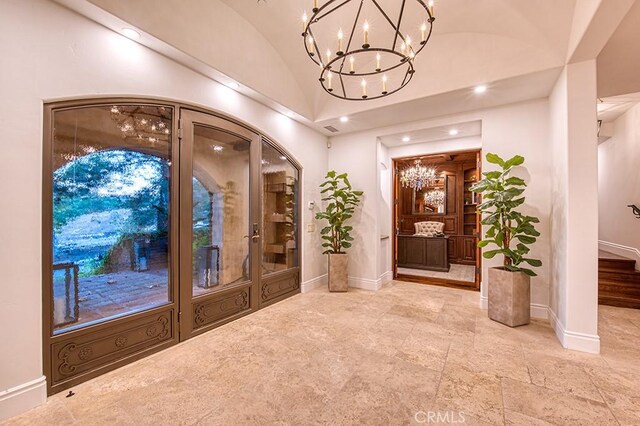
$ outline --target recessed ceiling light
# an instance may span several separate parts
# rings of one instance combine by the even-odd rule
[[[340,117],[340,122],[345,123],[346,123],[350,120],[349,119],[347,116],[344,116]]]
[[[213,151],[217,152],[221,152],[224,148],[221,146],[217,145],[213,145],[212,147]]]
[[[402,138],[402,141],[404,142],[408,142],[412,139],[408,136],[406,136]]]
[[[454,136],[458,134],[460,132],[456,129],[452,129],[450,130],[449,131],[449,135]]]
[[[240,88],[239,84],[233,81],[226,83],[226,86],[234,90],[236,90]]]
[[[122,30],[122,34],[128,38],[132,39],[136,39],[140,38],[140,33],[137,31],[133,29],[129,28],[123,28]]]
[[[486,92],[487,90],[487,85],[486,85],[482,84],[484,85],[479,85],[474,88],[474,92],[477,94],[481,94]]]

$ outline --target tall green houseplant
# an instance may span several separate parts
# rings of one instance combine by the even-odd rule
[[[350,234],[354,227],[345,223],[352,218],[356,208],[360,202],[363,192],[354,190],[346,173],[339,174],[335,171],[328,171],[324,181],[320,186],[323,196],[322,200],[327,202],[326,210],[316,213],[316,219],[328,221],[328,225],[322,228],[321,235],[324,241],[322,246],[329,259],[329,291],[347,291],[348,286],[347,265],[348,259],[344,250],[350,248],[354,239]]]
[[[477,209],[483,216],[481,223],[488,226],[484,239],[479,242],[478,247],[497,246],[497,248],[483,252],[483,257],[490,259],[499,254],[504,255],[503,268],[512,272],[522,272],[530,276],[538,275],[529,267],[539,267],[543,264],[540,260],[527,257],[530,250],[528,246],[536,242],[537,238],[540,234],[535,228],[534,224],[539,223],[539,219],[533,216],[525,215],[517,210],[525,201],[524,193],[526,184],[523,179],[510,175],[513,168],[522,165],[525,161],[524,157],[517,155],[505,161],[496,154],[490,153],[485,157],[489,163],[498,165],[502,170],[483,172],[484,178],[469,189],[474,192],[482,195],[482,202]]]

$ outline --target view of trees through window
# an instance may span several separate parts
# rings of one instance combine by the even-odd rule
[[[131,151],[104,151],[81,157],[54,172],[54,262],[72,261],[78,264],[80,277],[111,272],[116,267],[113,253],[105,253],[122,247],[125,242],[142,239],[166,240],[168,236],[168,162],[153,156]]]
[[[53,291],[54,327],[60,329],[136,311],[168,302],[169,199],[170,167],[170,110],[153,107],[95,107],[55,112],[54,162],[52,203],[53,213]]]

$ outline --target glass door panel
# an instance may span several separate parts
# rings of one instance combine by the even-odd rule
[[[258,135],[234,123],[215,116],[186,109],[181,109],[182,128],[180,193],[181,215],[180,237],[181,241],[180,338],[182,340],[248,313],[257,308],[255,298],[259,276],[260,226],[258,220],[260,209],[260,192],[256,189],[259,182],[259,169],[260,147]]]
[[[161,106],[123,105],[116,104],[53,111],[52,172],[52,236],[51,327],[54,334],[170,303],[169,268],[169,250],[171,142],[173,108]]]
[[[263,242],[262,275],[299,267],[298,244],[298,197],[299,190],[298,181],[299,173],[296,167],[289,161],[288,157],[264,140],[262,147],[263,205]]]
[[[224,289],[248,281],[250,276],[250,196],[250,142],[240,137],[218,129],[195,124],[193,132],[193,157],[192,194],[193,200],[192,223],[192,295],[196,296]]]

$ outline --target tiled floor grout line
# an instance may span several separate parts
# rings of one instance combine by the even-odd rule
[[[449,345],[447,349],[447,353],[445,357],[445,361],[443,365],[442,370],[440,373],[440,378],[438,382],[437,389],[436,387],[435,400],[437,401],[438,396],[440,392],[440,388],[442,381],[443,376],[446,369],[446,365],[448,361],[450,349],[451,347],[451,343],[449,343]]]
[[[589,379],[589,380],[598,392],[607,408],[610,412],[613,417],[620,426],[621,426],[621,423],[611,408],[610,405],[605,396],[602,392],[600,388],[595,382],[592,377],[589,373],[586,368],[583,364],[582,368],[585,373]]]
[[[500,388],[502,407],[503,421],[503,425],[506,425],[506,408],[504,400],[504,393],[503,378],[500,378]]]

